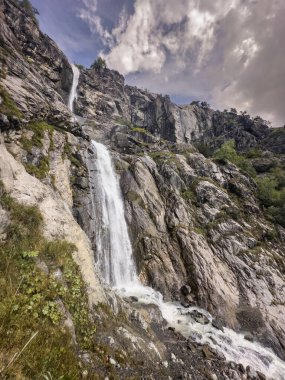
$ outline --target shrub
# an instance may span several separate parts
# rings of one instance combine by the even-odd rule
[[[214,155],[215,158],[221,161],[226,162],[228,161],[233,163],[237,166],[243,171],[247,174],[252,177],[256,177],[256,172],[252,165],[250,161],[249,161],[243,156],[237,153],[234,140],[229,140],[222,145],[221,148],[216,151]]]
[[[21,118],[23,115],[18,108],[9,94],[0,84],[0,97],[2,98],[2,102],[0,105],[0,113],[2,113],[8,116],[8,117],[12,117],[14,116],[18,118]]]
[[[194,144],[195,148],[199,151],[199,153],[203,154],[206,158],[211,157],[212,153],[212,150],[208,144],[202,143],[198,143]]]
[[[285,227],[285,176],[284,169],[280,167],[273,168],[267,176],[257,180],[258,190],[258,196],[260,200],[262,205],[266,207],[268,213],[273,220],[274,221]]]
[[[91,66],[92,69],[100,70],[101,69],[105,69],[107,66],[106,62],[102,57],[98,57]]]
[[[21,7],[25,9],[28,14],[36,21],[36,16],[40,14],[39,13],[37,9],[31,4],[30,0],[22,0],[20,4]]]

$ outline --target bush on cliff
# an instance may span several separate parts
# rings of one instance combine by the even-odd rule
[[[237,153],[234,140],[229,140],[222,145],[221,148],[216,151],[213,157],[220,161],[227,162],[227,161],[231,162],[237,166],[243,171],[247,174],[252,177],[256,177],[256,172],[252,165],[250,161],[243,156]]]
[[[101,69],[105,69],[107,66],[106,62],[102,57],[98,57],[91,66],[92,69],[101,70]]]
[[[20,2],[20,6],[25,9],[28,14],[36,21],[37,21],[36,16],[40,14],[39,13],[37,9],[31,4],[30,0],[23,0]]]

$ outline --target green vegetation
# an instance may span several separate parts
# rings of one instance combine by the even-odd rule
[[[212,151],[212,150],[208,144],[202,143],[197,143],[193,145],[195,146],[195,148],[202,154],[207,158],[211,157],[213,152]]]
[[[149,131],[148,131],[144,128],[133,125],[131,128],[132,133],[133,132],[136,132],[141,133],[147,135],[151,135]]]
[[[243,171],[255,179],[258,189],[257,196],[266,210],[267,214],[273,222],[278,223],[285,227],[285,171],[284,164],[278,164],[277,160],[265,176],[261,176],[257,177],[256,172],[251,163],[250,158],[257,158],[262,156],[261,150],[257,148],[249,150],[245,155],[241,155],[236,152],[234,141],[230,140],[223,144],[221,148],[215,152],[215,158],[223,162],[231,162],[238,166]]]
[[[42,180],[47,177],[47,176],[49,172],[49,161],[48,157],[42,157],[39,161],[38,165],[31,164],[29,163],[25,164],[26,171],[30,174],[41,180]]]
[[[22,118],[23,116],[22,114],[15,104],[13,100],[9,94],[4,88],[4,87],[0,85],[0,97],[2,98],[2,102],[0,105],[0,113],[2,113],[6,115],[8,117],[12,117],[14,116],[18,118]]]
[[[168,160],[173,159],[175,158],[175,154],[173,152],[169,151],[153,151],[148,153],[150,157],[154,159],[155,160]]]
[[[21,145],[26,152],[31,153],[33,147],[42,148],[43,146],[43,141],[45,133],[48,132],[50,144],[49,148],[49,152],[54,149],[53,137],[54,127],[50,125],[43,121],[34,121],[26,126],[27,130],[32,131],[32,137],[27,137],[27,135],[23,134],[20,140]],[[37,165],[30,163],[26,163],[25,167],[28,173],[36,177],[41,180],[47,176],[49,172],[49,157],[43,155],[39,160]]]
[[[263,157],[262,156],[262,150],[259,148],[252,148],[248,150],[245,155],[247,159],[248,158],[250,159],[257,158]]]
[[[106,69],[107,67],[106,61],[101,57],[98,57],[91,66],[92,69],[100,70],[102,69]]]
[[[10,223],[6,229],[6,239],[0,243],[0,354],[1,358],[0,377],[7,378],[28,379],[41,379],[48,375],[53,379],[79,379],[81,370],[73,341],[70,332],[63,324],[65,309],[71,314],[75,326],[76,336],[80,349],[89,349],[93,344],[95,330],[89,317],[88,301],[84,285],[77,266],[72,259],[72,252],[76,249],[73,245],[65,241],[47,242],[42,233],[42,217],[37,207],[20,205],[8,195],[0,182],[0,205],[10,213]],[[54,271],[60,269],[62,274],[60,281],[53,275]],[[47,268],[41,271],[39,261]]]
[[[32,138],[28,138],[24,136],[23,135],[20,141],[21,141],[23,147],[26,151],[30,153],[32,148],[33,147],[43,148],[43,141],[45,132],[48,132],[50,139],[51,147],[50,145],[50,150],[52,150],[53,146],[53,135],[54,127],[43,121],[35,121],[30,123],[25,127],[29,130],[33,132]]]
[[[127,127],[131,128],[133,127],[133,123],[132,125],[131,121],[128,120],[123,118],[118,117],[116,120],[117,123],[122,125],[129,126]]]
[[[255,170],[252,165],[251,162],[242,155],[238,154],[235,148],[235,144],[234,140],[229,140],[222,145],[221,148],[216,151],[214,155],[214,158],[224,163],[231,162],[237,166],[244,172],[250,176],[253,177],[257,176]]]
[[[181,192],[181,195],[185,201],[189,203],[193,203],[193,205],[197,205],[197,197],[194,191],[195,190],[191,188]]]
[[[268,213],[274,221],[280,224],[285,228],[285,172],[284,167],[278,167],[272,168],[266,176],[257,179],[258,191],[258,196],[262,204],[266,209]]]
[[[72,165],[73,165],[78,168],[82,167],[82,165],[81,163],[76,157],[73,153],[72,150],[72,145],[67,141],[66,140],[63,150],[63,158],[62,156],[63,160],[65,157],[69,159]]]
[[[39,13],[37,9],[31,4],[30,0],[23,0],[18,4],[23,8],[24,8],[27,13],[31,16],[33,20],[37,22],[37,20],[36,16],[40,14]]]

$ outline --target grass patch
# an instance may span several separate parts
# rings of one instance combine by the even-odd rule
[[[136,132],[141,133],[145,135],[149,135],[150,137],[151,133],[144,128],[136,126],[132,126],[131,129],[132,132]]]
[[[43,219],[37,207],[21,205],[7,194],[0,182],[0,205],[10,213],[10,223],[6,229],[6,240],[0,243],[0,350],[1,359],[0,373],[3,378],[19,378],[40,379],[48,375],[53,379],[80,379],[81,370],[76,350],[69,331],[62,324],[63,315],[59,303],[60,299],[71,314],[75,327],[78,345],[82,349],[87,349],[93,346],[93,337],[95,330],[89,317],[88,301],[84,284],[77,266],[71,258],[75,247],[66,241],[47,242],[43,236]],[[40,259],[48,265],[49,271],[48,275],[38,268],[37,262]],[[53,275],[53,270],[60,268],[62,273],[62,281],[57,281]],[[27,347],[19,354],[28,342]],[[10,366],[11,358],[15,358]]]
[[[192,189],[188,189],[181,192],[181,194],[182,198],[188,203],[193,203],[195,206],[197,203],[197,197],[195,193]]]
[[[47,177],[47,176],[49,172],[49,161],[48,157],[42,157],[39,162],[38,166],[28,163],[29,164],[25,164],[26,171],[30,174],[41,180],[42,180]]]
[[[27,130],[32,131],[32,137],[30,138],[23,134],[20,140],[23,149],[28,153],[32,154],[32,149],[35,147],[39,149],[43,148],[43,140],[46,132],[48,133],[50,145],[48,155],[54,148],[54,144],[53,137],[54,127],[43,121],[35,121],[27,125]],[[27,172],[32,175],[41,180],[45,178],[49,172],[49,156],[42,156],[37,165],[30,163],[24,163]]]
[[[48,132],[50,140],[50,145],[49,149],[50,151],[54,149],[53,139],[53,135],[54,127],[43,121],[34,121],[26,126],[27,129],[33,132],[32,138],[27,138],[26,136],[22,136],[20,140],[21,143],[23,147],[27,152],[31,152],[32,148],[33,147],[43,148],[43,141],[45,132]]]
[[[23,116],[22,112],[20,111],[11,97],[7,91],[4,87],[0,85],[0,97],[2,98],[2,102],[0,105],[0,113],[2,113],[9,117],[13,117],[22,118]]]

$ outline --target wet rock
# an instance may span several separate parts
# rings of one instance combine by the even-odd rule
[[[239,372],[243,374],[246,373],[246,370],[244,366],[242,365],[244,364],[239,363],[241,364],[237,364],[237,368]]]
[[[240,377],[238,373],[234,370],[229,370],[229,378],[235,380],[240,380]]]
[[[0,113],[0,130],[2,130],[3,131],[8,129],[10,124],[9,121],[8,117],[5,115]]]
[[[247,376],[249,380],[256,380],[258,379],[258,375],[257,373],[252,367],[248,366],[247,365],[246,370]]]
[[[191,287],[188,285],[183,285],[180,289],[181,292],[183,296],[189,296],[191,292]]]
[[[224,331],[224,328],[222,322],[218,319],[214,319],[212,322],[212,326],[221,331]]]
[[[201,313],[196,310],[194,310],[187,313],[187,314],[191,316],[196,322],[201,324],[204,325],[209,324],[210,322],[209,318],[205,316],[205,315]]]
[[[249,333],[247,333],[244,335],[244,339],[248,340],[249,341],[253,342],[254,338],[253,334]]]
[[[215,358],[216,355],[215,354],[211,349],[209,346],[204,346],[202,349],[203,354],[205,358],[210,360],[211,359]]]
[[[139,300],[138,298],[134,296],[129,296],[131,297],[124,297],[124,299],[126,302],[131,303],[138,302]]]
[[[262,373],[258,371],[256,371],[257,375],[258,375],[258,379],[261,380],[266,380],[267,379],[265,375]]]

